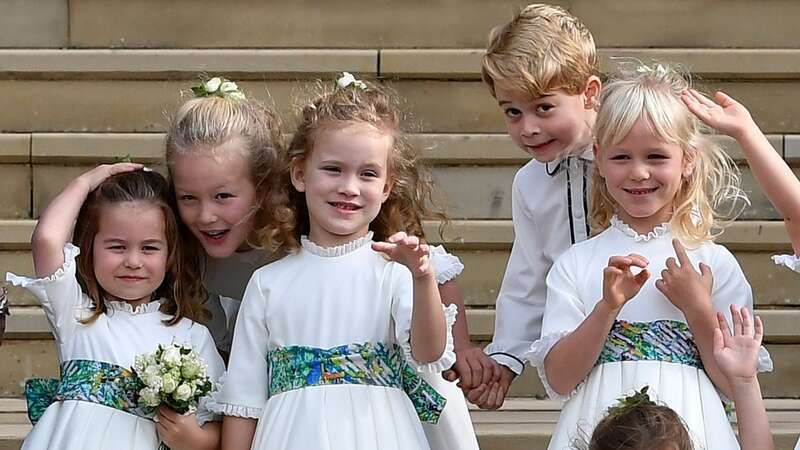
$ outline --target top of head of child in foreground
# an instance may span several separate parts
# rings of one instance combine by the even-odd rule
[[[336,246],[364,236],[369,230],[374,231],[374,240],[383,240],[400,230],[424,238],[421,219],[429,216],[428,207],[432,185],[429,175],[418,159],[418,153],[406,140],[401,130],[401,119],[395,95],[379,84],[357,80],[346,72],[336,83],[322,83],[318,94],[302,108],[297,128],[284,160],[280,189],[276,188],[267,198],[273,221],[259,231],[260,242],[268,248],[296,251],[299,247],[302,234],[322,246]]]
[[[647,393],[648,388],[644,387],[641,391],[620,400],[618,404],[609,408],[607,414],[596,426],[587,444],[584,439],[578,439],[573,446],[577,449],[594,450],[693,450],[693,444],[686,427],[678,414],[670,408],[664,405],[660,405],[652,401]]]
[[[739,188],[738,170],[726,153],[705,135],[703,125],[687,108],[679,97],[689,86],[686,76],[671,67],[659,64],[648,66],[638,62],[629,68],[625,66],[603,87],[595,127],[595,169],[592,188],[591,225],[596,232],[608,228],[611,217],[615,215],[641,235],[666,222],[670,223],[672,233],[686,244],[695,245],[712,239],[736,214],[738,208],[746,203],[746,197]]]
[[[77,258],[77,278],[83,290],[93,301],[93,313],[85,322],[90,323],[108,311],[104,299],[140,304],[164,297],[160,310],[173,317],[169,324],[177,323],[183,316],[197,321],[203,318],[204,311],[199,299],[205,299],[205,292],[199,279],[190,277],[184,269],[197,262],[186,260],[179,237],[178,221],[171,202],[172,196],[168,182],[158,173],[148,170],[139,170],[112,175],[88,195],[79,213],[75,227],[73,241],[82,251]]]
[[[492,30],[487,49],[482,61],[482,77],[502,110],[509,135],[517,146],[540,162],[547,163],[568,154],[582,153],[591,143],[591,130],[594,120],[597,96],[600,90],[599,67],[594,41],[590,32],[576,17],[560,7],[543,4],[531,4],[516,14],[511,21]]]
[[[269,180],[278,160],[281,147],[281,132],[279,119],[271,110],[254,100],[247,98],[235,83],[217,76],[193,88],[195,97],[184,103],[172,117],[166,140],[166,157],[171,181],[174,187],[182,223],[195,239],[186,239],[192,244],[199,243],[210,257],[225,258],[237,251],[250,248],[252,233],[259,221],[259,202],[269,189]]]

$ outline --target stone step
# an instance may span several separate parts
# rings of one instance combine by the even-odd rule
[[[409,3],[340,1],[329,5],[306,0],[286,3],[274,0],[260,2],[240,1],[222,3],[205,0],[176,0],[165,4],[151,0],[131,2],[120,0],[41,0],[34,3],[23,0],[9,0],[0,23],[0,47],[152,48],[271,47],[351,48],[374,47],[408,47],[459,48],[484,46],[490,29],[509,20],[514,12],[529,2],[518,0],[487,1],[463,0],[456,5],[442,0]],[[747,0],[730,0],[721,8],[711,0],[691,2],[665,2],[650,0],[609,5],[589,0],[559,0],[551,2],[564,6],[584,21],[601,47],[683,47],[800,48],[800,38],[793,33],[800,6],[793,2],[774,2],[766,9]]]

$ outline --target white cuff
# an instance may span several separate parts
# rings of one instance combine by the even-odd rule
[[[80,249],[69,242],[64,247],[63,251],[64,255],[64,261],[62,265],[49,276],[41,278],[31,278],[17,275],[10,272],[6,273],[6,281],[15,286],[19,286],[25,288],[50,284],[63,278],[68,272],[75,273],[75,259],[80,253]]]
[[[767,349],[763,346],[759,347],[758,360],[758,364],[757,368],[758,372],[772,372],[774,368],[772,360],[770,355]]]
[[[460,275],[464,268],[464,267],[459,258],[447,252],[442,245],[430,248],[430,259],[436,273],[436,278],[437,284],[443,284],[455,278]]]
[[[204,404],[204,408],[212,413],[220,415],[256,419],[260,419],[263,411],[263,407],[254,407],[232,404],[220,401],[220,397],[224,386],[227,373],[224,373],[219,379],[215,385],[213,391],[207,396]]]
[[[582,387],[585,381],[580,382],[570,393],[564,395],[560,394],[553,390],[547,379],[544,362],[551,349],[564,337],[572,332],[570,331],[560,331],[544,335],[531,345],[530,351],[526,354],[526,358],[535,366],[546,392],[551,400],[567,401]]]
[[[444,351],[438,360],[428,363],[420,363],[414,359],[411,352],[410,335],[409,340],[401,344],[406,361],[419,373],[435,373],[450,369],[456,361],[456,357],[454,351],[454,345],[452,329],[454,323],[455,323],[458,312],[457,306],[454,303],[447,306],[442,305],[445,317],[446,325],[446,343]]]

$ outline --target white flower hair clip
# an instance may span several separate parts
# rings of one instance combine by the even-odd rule
[[[654,68],[647,65],[643,63],[641,63],[636,70],[639,73],[654,73],[661,76],[666,75],[668,71],[666,67],[661,64],[660,63],[656,64]]]
[[[237,83],[221,77],[214,77],[197,86],[193,86],[191,89],[195,96],[199,98],[206,97],[213,97],[213,96],[238,100],[242,100],[246,99],[245,95],[238,87]]]
[[[362,90],[367,90],[367,86],[364,82],[360,80],[355,78],[351,73],[347,72],[343,72],[341,77],[339,77],[336,81],[337,86],[341,88],[346,88],[352,86]]]

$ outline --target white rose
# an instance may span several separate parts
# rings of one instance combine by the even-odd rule
[[[186,384],[180,384],[175,390],[173,396],[176,400],[180,401],[184,401],[189,400],[193,394],[191,387]]]
[[[181,361],[181,357],[180,348],[172,346],[164,350],[161,360],[169,367],[174,367],[178,365]]]
[[[221,84],[219,88],[220,90],[223,94],[226,94],[237,91],[238,87],[236,83],[231,81],[226,81],[222,83]]]
[[[162,390],[163,392],[168,394],[173,392],[177,388],[178,384],[177,380],[172,376],[170,374],[166,374],[162,379],[163,383]]]
[[[181,374],[184,379],[191,379],[195,378],[200,375],[203,370],[203,366],[201,362],[196,360],[187,360],[183,365],[181,369]]]
[[[236,100],[244,100],[247,98],[246,97],[243,93],[239,91],[235,91],[227,94],[226,95],[228,98]]]
[[[161,378],[161,370],[159,366],[156,365],[146,366],[144,373],[141,376],[142,380],[147,386],[159,390],[161,387],[163,382]]]
[[[144,404],[151,407],[157,407],[160,403],[160,399],[157,391],[149,387],[145,387],[139,391],[140,399]]]
[[[355,78],[351,73],[347,72],[343,72],[342,76],[338,79],[337,78],[337,83],[339,87],[344,88],[348,87],[351,84],[356,82]]]
[[[208,80],[205,84],[205,88],[206,92],[210,93],[214,93],[215,92],[219,89],[222,82],[221,78],[217,77],[215,77]]]

